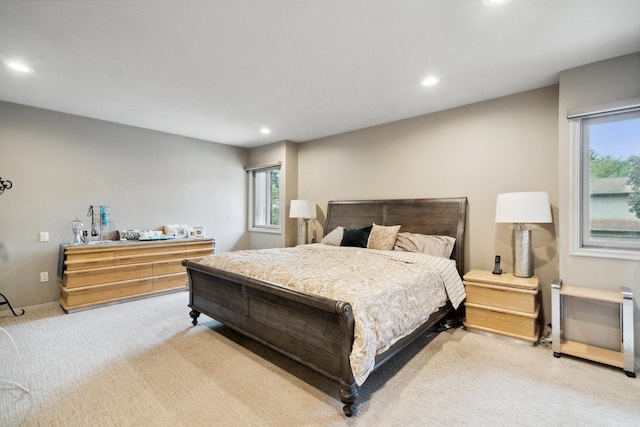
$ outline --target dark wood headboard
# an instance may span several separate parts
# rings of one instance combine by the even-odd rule
[[[464,273],[464,252],[467,197],[457,198],[402,199],[378,200],[329,201],[327,211],[327,217],[324,229],[325,236],[338,226],[349,228],[359,228],[367,226],[373,223],[386,226],[401,225],[401,232],[417,233],[431,235],[444,235],[454,237],[456,241],[451,257],[455,262],[461,277]]]

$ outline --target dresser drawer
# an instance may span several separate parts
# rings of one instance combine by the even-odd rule
[[[153,280],[153,289],[156,290],[172,289],[179,288],[186,288],[187,279],[187,275],[186,271],[181,273],[176,273],[160,277],[155,277]]]
[[[68,289],[63,287],[61,290],[61,297],[67,307],[81,306],[87,304],[105,301],[111,301],[141,294],[150,293],[153,289],[153,283],[152,279],[144,278],[146,279],[124,281],[95,287],[88,287],[76,289]]]
[[[465,325],[471,328],[476,328],[496,333],[502,333],[531,341],[537,340],[538,332],[537,318],[539,313],[539,305],[536,305],[536,309],[534,313],[528,314],[507,310],[499,309],[491,309],[481,306],[477,306],[472,303],[466,303],[466,316]]]
[[[142,264],[134,264],[123,266],[104,267],[92,269],[79,270],[69,271],[65,272],[65,276],[63,282],[64,286],[68,288],[84,287],[88,286],[120,281],[150,277],[152,276],[152,263],[146,263]]]
[[[491,307],[502,308],[532,314],[536,309],[538,290],[531,290],[514,288],[464,281],[467,298],[467,302]]]
[[[162,261],[153,263],[153,275],[158,276],[173,273],[183,273],[187,270],[182,265],[182,259],[175,259],[177,260]]]

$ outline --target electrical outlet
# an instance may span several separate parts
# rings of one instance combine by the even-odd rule
[[[41,272],[40,275],[40,282],[46,282],[50,279],[49,278],[48,272]]]

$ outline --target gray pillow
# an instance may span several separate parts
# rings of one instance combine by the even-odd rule
[[[343,238],[344,231],[344,227],[338,226],[328,234],[322,238],[321,243],[323,244],[335,246],[340,246],[341,242]]]
[[[428,235],[399,232],[394,246],[394,250],[399,251],[417,252],[439,257],[448,258],[450,257],[455,243],[455,238],[448,236]]]

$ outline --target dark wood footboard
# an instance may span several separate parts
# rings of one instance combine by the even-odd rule
[[[351,353],[354,336],[354,319],[350,304],[285,288],[263,281],[196,263],[185,259],[182,263],[186,268],[189,278],[191,316],[195,326],[199,315],[203,313],[241,333],[306,366],[340,384],[339,394],[345,415],[351,416],[358,396],[358,387],[354,379],[349,357]],[[449,303],[431,315],[427,322],[376,358],[375,369],[381,365],[448,314],[454,308]]]
[[[288,289],[262,281],[228,272],[186,260],[181,263],[187,268],[190,285],[190,298],[191,316],[195,326],[199,314],[203,313],[255,340],[314,370],[340,384],[340,397],[344,405],[343,410],[347,416],[351,416],[358,392],[349,361],[354,335],[354,317],[349,303],[312,295]]]

